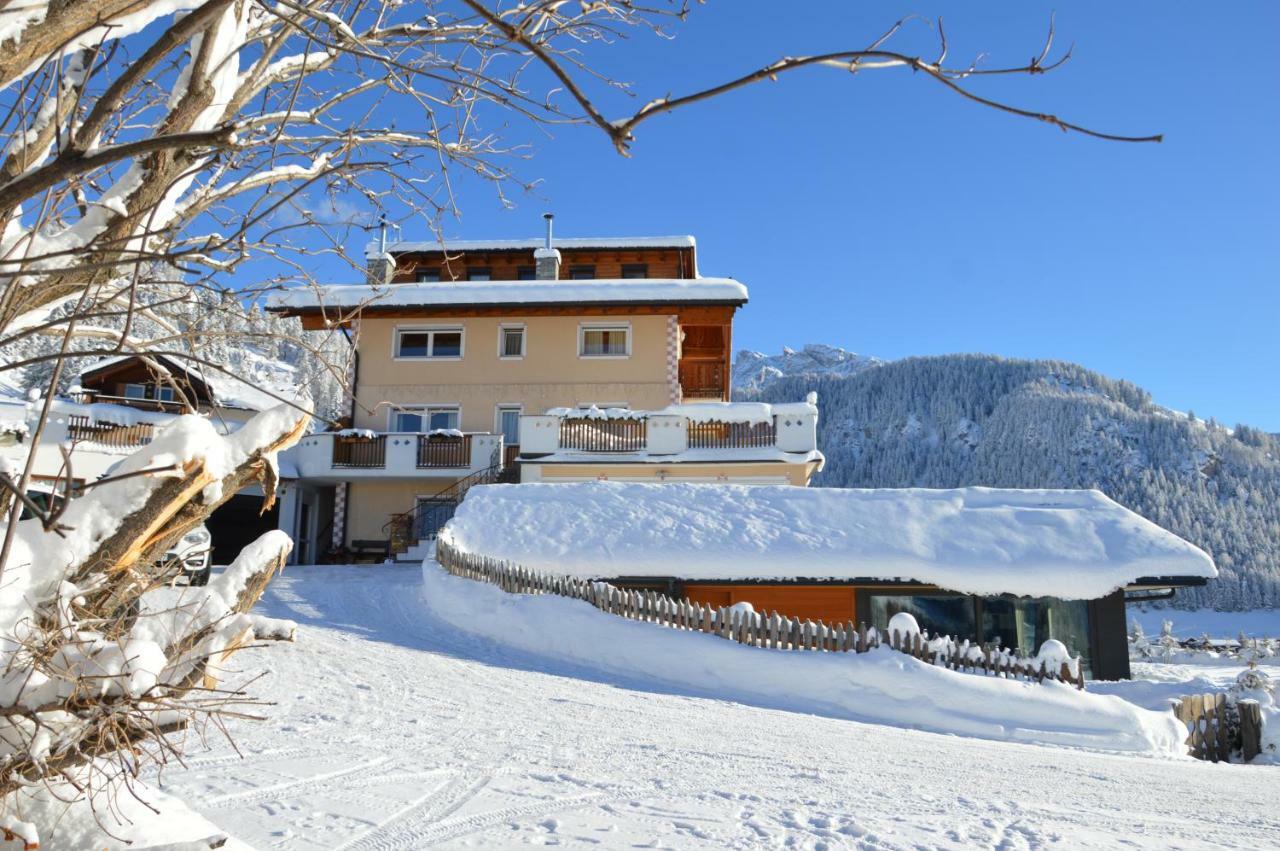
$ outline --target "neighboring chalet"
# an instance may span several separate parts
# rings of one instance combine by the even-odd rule
[[[279,404],[277,396],[291,397],[294,388],[278,387],[274,395],[229,375],[199,369],[159,354],[106,357],[83,370],[68,397],[55,399],[37,451],[31,489],[42,493],[60,491],[68,477],[81,484],[103,477],[117,462],[152,440],[158,430],[180,414],[193,413],[208,416],[218,430],[230,434],[260,410]],[[261,516],[262,490],[256,485],[228,500],[206,521],[213,538],[214,562],[227,564],[246,545],[267,530],[277,527],[277,508]],[[16,463],[28,453],[27,443],[37,410],[10,397],[0,407],[0,433],[13,436],[0,442],[0,454]],[[60,447],[70,449],[71,468],[67,471]],[[288,366],[276,365],[283,374],[289,374]]]
[[[309,435],[291,453],[281,526],[296,537],[300,562],[345,549],[344,556],[400,554],[435,534],[470,485],[491,480],[583,479],[806,483],[823,462],[816,446],[816,408],[812,403],[774,411],[763,405],[729,405],[733,318],[749,295],[738,281],[700,276],[692,236],[552,240],[549,221],[546,239],[400,242],[370,247],[368,282],[292,291],[273,298],[270,310],[300,318],[305,328],[349,327],[358,349],[353,406],[348,429]]]
[[[141,410],[172,414],[201,412],[215,418],[237,423],[244,422],[256,412],[279,403],[271,395],[234,378],[184,364],[166,356],[149,354],[145,356],[126,355],[104,358],[80,373],[78,385],[72,392],[72,397],[81,404],[113,404]]]
[[[1047,639],[1061,640],[1095,680],[1129,677],[1125,601],[1160,599],[1179,586],[1202,585],[1217,572],[1207,553],[1092,490],[930,489],[854,489],[593,483],[476,488],[443,531],[455,547],[537,570],[654,591],[715,607],[750,604],[755,610],[834,624],[861,623],[884,631],[893,615],[907,611],[927,631],[981,644],[993,643],[1033,657]]]

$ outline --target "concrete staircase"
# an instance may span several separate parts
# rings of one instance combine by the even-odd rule
[[[435,548],[435,539],[422,539],[403,552],[395,555],[394,559],[397,564],[421,564],[426,558],[434,556]]]

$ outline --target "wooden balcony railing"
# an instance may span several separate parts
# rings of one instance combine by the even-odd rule
[[[756,423],[694,422],[690,421],[688,425],[688,445],[690,449],[733,449],[770,447],[775,446],[777,441],[776,426],[775,422]]]
[[[417,456],[417,468],[466,468],[470,466],[471,452],[471,435],[425,435],[418,435]]]
[[[502,466],[505,468],[509,467],[516,463],[520,450],[519,444],[504,444]]]
[[[154,436],[154,425],[147,423],[124,425],[107,422],[91,421],[87,415],[69,415],[68,420],[68,436],[72,442],[90,441],[113,448],[128,449],[136,448],[150,443]]]
[[[679,366],[679,380],[684,398],[725,398],[727,389],[726,374],[722,361],[694,361],[682,360]]]
[[[614,419],[566,418],[561,420],[559,432],[559,447],[563,449],[590,452],[633,452],[645,450],[647,441],[646,421],[642,419]]]
[[[86,390],[71,395],[71,399],[79,404],[90,404],[97,403],[116,404],[144,410],[167,413],[182,413],[188,409],[187,405],[182,401],[108,395]]]
[[[351,437],[335,436],[332,441],[332,467],[381,468],[385,466],[385,458],[386,438],[384,434],[371,437]]]

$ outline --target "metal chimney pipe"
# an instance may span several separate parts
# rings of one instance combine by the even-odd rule
[[[545,241],[544,246],[547,250],[552,248],[552,235],[554,214],[549,212],[543,214],[546,224]]]

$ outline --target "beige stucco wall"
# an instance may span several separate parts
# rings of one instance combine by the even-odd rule
[[[733,463],[627,464],[612,463],[594,464],[539,464],[535,462],[524,462],[521,466],[521,482],[586,481],[604,479],[615,481],[667,482],[682,481],[742,483],[774,483],[807,486],[817,466],[812,462],[797,463],[775,462]]]
[[[463,431],[494,431],[496,406],[521,404],[525,413],[543,413],[547,408],[590,403],[624,403],[635,409],[661,408],[670,403],[666,369],[667,316],[593,317],[526,317],[514,316],[455,320],[363,319],[358,330],[360,359],[355,426],[380,430],[388,429],[388,403],[403,405],[442,404],[460,406]],[[463,358],[451,361],[394,359],[395,329],[433,327],[464,327]],[[630,324],[632,353],[626,358],[582,358],[578,356],[578,328],[583,323]],[[520,360],[498,358],[499,327],[524,324],[527,354]]]
[[[348,543],[354,540],[386,540],[389,532],[383,528],[393,516],[414,508],[416,497],[430,495],[451,485],[453,480],[430,479],[417,481],[365,481],[351,482],[348,487],[346,539]]]

